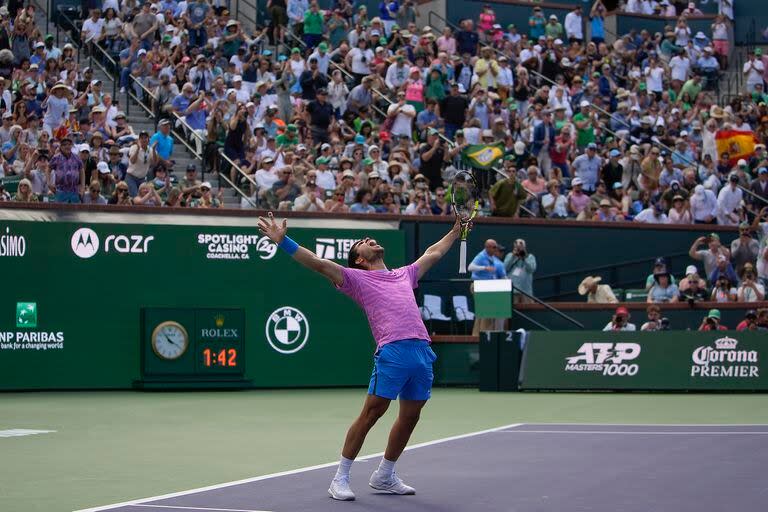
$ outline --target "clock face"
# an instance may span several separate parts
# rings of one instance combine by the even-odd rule
[[[167,360],[173,360],[178,358],[186,352],[189,344],[189,338],[187,333],[183,326],[176,322],[168,321],[158,325],[153,332],[152,337],[152,346],[155,353],[158,357]]]

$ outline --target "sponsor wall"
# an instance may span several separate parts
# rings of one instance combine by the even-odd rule
[[[229,308],[245,310],[245,377],[256,387],[363,385],[368,382],[374,345],[364,313],[325,279],[297,265],[253,227],[12,221],[0,221],[0,263],[3,269],[3,292],[0,296],[0,389],[128,388],[141,377],[141,308]],[[351,242],[365,236],[374,236],[386,249],[386,261],[391,267],[404,264],[404,233],[396,229],[361,230],[291,228],[291,237],[323,257],[345,262]]]
[[[586,390],[768,390],[768,366],[765,362],[768,351],[764,332],[697,332],[693,331],[641,332],[618,332],[560,331],[556,332],[532,332],[526,345],[522,363],[520,387],[527,390],[545,389]]]

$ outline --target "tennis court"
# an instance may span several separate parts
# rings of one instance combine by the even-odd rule
[[[425,510],[454,511],[483,510],[488,512],[550,510],[621,511],[695,511],[716,510],[763,511],[768,501],[768,487],[761,475],[768,461],[768,425],[645,425],[517,424],[412,446],[401,466],[401,476],[419,488],[415,496],[394,496],[363,488],[366,478],[376,466],[380,454],[364,458],[355,468],[358,478],[358,502],[353,505],[323,499],[323,491],[335,467],[333,463],[134,502],[128,504],[88,509],[124,512],[159,512],[174,510],[273,512],[307,510],[324,512],[348,509],[363,511],[395,510],[416,512]]]
[[[35,511],[114,510],[123,512],[198,511],[417,511],[681,511],[765,511],[768,500],[764,469],[768,463],[768,409],[764,395],[483,393],[467,389],[436,389],[410,446],[396,467],[399,475],[418,490],[415,496],[381,495],[367,486],[367,480],[378,463],[396,407],[390,410],[372,432],[362,451],[366,456],[352,467],[352,485],[358,499],[351,503],[334,502],[326,495],[344,433],[363,400],[361,389],[334,390],[255,391],[226,393],[64,393],[4,394],[0,403],[0,430],[29,429],[37,432],[0,438],[1,467],[0,510],[19,512]]]

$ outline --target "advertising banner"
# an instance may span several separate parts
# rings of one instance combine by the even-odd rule
[[[531,332],[523,357],[520,386],[524,390],[548,389],[554,390],[768,390],[768,366],[765,361],[768,356],[765,333],[728,331],[712,332],[672,331],[658,332],[615,332],[559,331],[559,332]]]
[[[349,298],[338,292],[328,280],[300,266],[252,226],[94,223],[15,221],[0,221],[0,257],[3,291],[0,295],[0,389],[127,389],[141,374],[141,308],[227,308],[245,311],[245,377],[258,387],[366,385],[370,375],[374,343],[364,314]],[[361,237],[374,236],[385,249],[385,262],[391,267],[404,265],[404,233],[396,229],[327,229],[290,228],[291,238],[320,256],[345,265],[350,245]]]

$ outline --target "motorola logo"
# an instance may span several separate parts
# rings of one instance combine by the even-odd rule
[[[99,248],[99,243],[100,243],[98,235],[91,228],[80,228],[72,235],[71,242],[71,247],[74,253],[79,257],[85,259],[90,258],[96,254]]]

